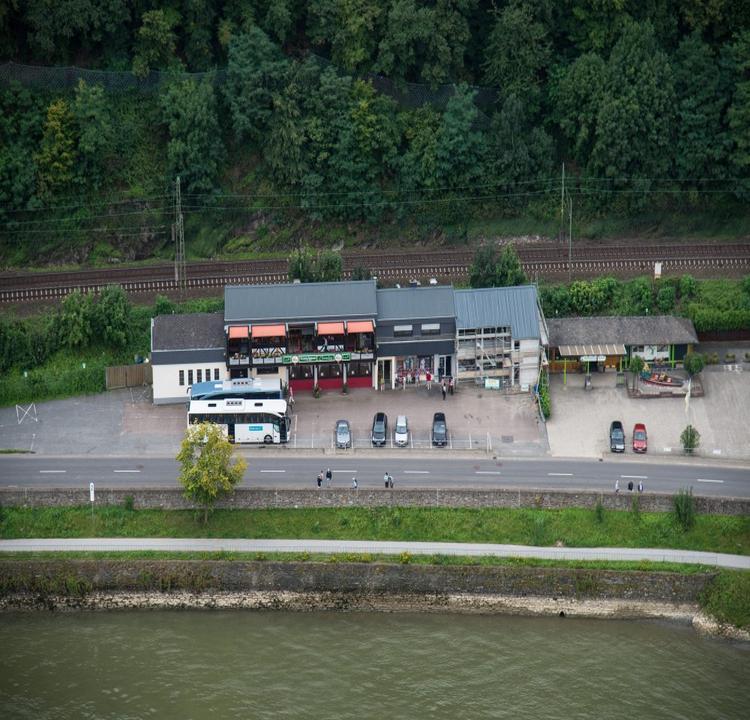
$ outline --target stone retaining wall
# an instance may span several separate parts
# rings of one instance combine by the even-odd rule
[[[241,487],[229,498],[217,503],[218,508],[256,508],[369,507],[395,506],[406,507],[530,508],[549,509],[580,508],[593,509],[599,501],[606,510],[630,510],[633,497],[638,496],[642,512],[670,512],[673,508],[673,496],[668,494],[621,492],[618,496],[610,492],[489,489],[362,489],[356,490],[341,488],[300,490],[296,489],[277,490]],[[189,509],[195,506],[183,497],[181,488],[159,488],[97,489],[96,505],[123,505],[131,497],[135,508]],[[89,504],[88,487],[51,489],[32,488],[20,489],[0,489],[0,505],[7,507],[69,507]],[[750,499],[694,496],[696,511],[703,514],[750,515]]]

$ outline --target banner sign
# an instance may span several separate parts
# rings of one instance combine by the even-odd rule
[[[286,355],[282,356],[282,364],[305,364],[316,363],[339,362],[346,362],[351,360],[351,352],[343,352],[341,353],[316,353],[293,355]]]

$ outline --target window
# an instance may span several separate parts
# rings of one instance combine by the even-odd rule
[[[214,380],[218,381],[220,378],[220,372],[219,368],[215,368],[214,371]]]
[[[255,371],[257,375],[278,375],[278,368],[275,366],[264,366],[263,365],[256,367]]]
[[[206,381],[210,381],[211,379],[211,372],[210,368],[207,368],[205,371],[205,379]]]
[[[193,370],[191,369],[189,370],[188,371],[188,385],[192,386],[193,382]]]
[[[411,336],[413,333],[413,325],[396,325],[393,329],[394,338],[395,337]]]
[[[202,381],[202,369],[197,369],[196,374],[196,379],[197,383],[201,383]]]
[[[433,323],[431,324],[421,324],[421,335],[440,335],[440,323]]]
[[[179,385],[184,387],[185,383],[185,374],[184,370],[180,370],[179,373]]]
[[[515,352],[520,350],[520,341],[518,340],[514,340],[513,348]]]

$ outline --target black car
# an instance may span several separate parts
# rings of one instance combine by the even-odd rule
[[[625,436],[622,422],[618,421],[613,421],[610,426],[610,448],[611,452],[625,453]]]
[[[436,412],[433,417],[432,430],[431,439],[432,437],[432,444],[436,446],[446,446],[448,442],[448,434],[445,414],[441,412]]]
[[[371,436],[371,441],[373,446],[386,446],[387,430],[388,423],[386,414],[382,412],[379,412],[375,414],[373,421]]]

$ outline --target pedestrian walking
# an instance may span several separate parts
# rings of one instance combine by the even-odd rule
[[[320,488],[322,487],[323,477],[323,471],[321,470],[318,475],[317,478],[317,487]]]
[[[444,379],[441,386],[442,396],[442,397],[444,401],[446,400],[447,390],[447,389],[445,381]]]
[[[432,375],[429,371],[427,372],[426,373],[426,377],[427,391],[431,390],[432,380]]]
[[[294,398],[293,388],[292,388],[290,384],[289,389],[289,397],[288,402],[292,409],[294,408],[295,399]]]
[[[454,392],[454,380],[452,376],[449,379],[449,381],[448,386],[450,395],[453,396]]]
[[[326,471],[325,475],[326,483],[326,487],[331,487],[332,481],[332,472],[330,468],[329,467]]]
[[[389,486],[389,475],[387,471],[384,475],[384,484],[385,488],[388,488]]]
[[[643,492],[644,488],[644,486],[642,480],[640,480],[638,484],[638,492],[641,493]]]
[[[628,485],[628,489],[631,493],[633,491],[634,485],[633,481],[631,480],[629,480]]]
[[[619,494],[619,479],[616,479],[614,488],[615,494]]]
[[[356,490],[358,489],[358,485],[357,478],[355,477],[353,477],[352,482],[352,489]]]

